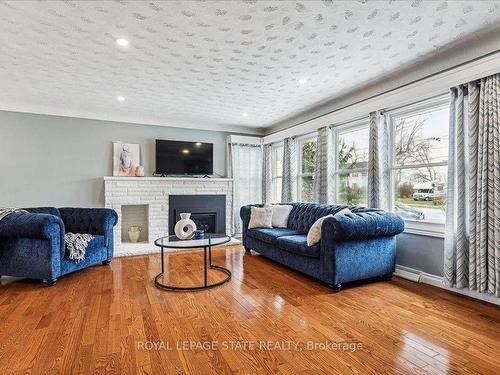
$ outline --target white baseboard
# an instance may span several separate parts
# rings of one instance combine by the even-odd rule
[[[422,271],[412,268],[400,265],[396,265],[396,269],[394,275],[398,276],[405,279],[413,281],[427,284],[444,289],[460,294],[491,303],[500,306],[500,298],[493,296],[495,295],[484,293],[480,293],[476,291],[472,291],[468,289],[462,289],[446,287],[443,282],[443,277],[426,273]]]
[[[396,269],[394,273],[394,275],[398,276],[402,278],[416,282],[420,282],[420,273],[413,269],[408,268],[408,267],[396,265]]]
[[[153,243],[143,242],[145,243],[123,243],[115,248],[114,255],[116,257],[122,257],[144,255],[151,254],[160,253],[160,248]],[[231,240],[224,244],[216,246],[227,246],[238,245],[242,243],[238,238],[231,237]],[[169,249],[168,252],[174,252],[187,251],[182,249]]]

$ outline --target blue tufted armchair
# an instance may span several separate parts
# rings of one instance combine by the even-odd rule
[[[109,264],[113,256],[113,228],[117,221],[117,215],[114,210],[101,208],[63,208],[43,207],[41,208],[27,208],[28,213],[17,212],[9,215],[0,221],[0,275],[5,275],[41,279],[49,286],[54,285],[58,277],[99,263]],[[85,258],[78,264],[67,258],[64,237],[66,232],[93,234],[94,238],[88,245]]]

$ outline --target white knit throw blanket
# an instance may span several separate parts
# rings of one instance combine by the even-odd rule
[[[65,234],[65,241],[66,247],[68,254],[69,259],[76,263],[80,263],[85,257],[86,251],[88,243],[95,237],[89,234],[82,234],[69,232]]]

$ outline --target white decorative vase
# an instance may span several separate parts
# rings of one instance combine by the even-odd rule
[[[181,220],[176,223],[174,230],[176,235],[179,239],[184,240],[191,239],[194,235],[195,230],[196,232],[196,224],[190,219],[191,213],[180,213]]]
[[[139,226],[131,226],[130,228],[129,226],[128,232],[129,238],[132,243],[137,243],[140,237],[141,231],[143,229]]]

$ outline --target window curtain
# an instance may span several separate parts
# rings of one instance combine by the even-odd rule
[[[298,157],[297,150],[297,141],[294,137],[284,138],[283,163],[282,192],[282,202],[286,203],[291,202],[297,199],[297,161]]]
[[[500,298],[500,120],[500,73],[451,89],[449,158],[444,273],[444,281],[447,286],[492,293]]]
[[[326,126],[318,129],[317,143],[315,176],[313,181],[314,201],[321,204],[327,204],[331,202],[330,190],[333,191],[332,180],[331,165],[330,161],[331,157],[330,153],[332,149],[332,134],[330,126]]]
[[[231,174],[233,181],[233,207],[232,234],[237,235],[242,233],[242,223],[240,217],[240,210],[242,206],[249,204],[262,203],[262,146],[258,145],[253,145],[230,143],[229,147]]]
[[[270,203],[272,199],[272,144],[267,144],[263,146],[263,160],[262,191],[262,203]]]
[[[389,135],[386,117],[383,113],[378,111],[370,113],[369,130],[368,173],[367,202],[368,207],[376,208],[389,209],[388,201],[390,189],[390,182],[388,154],[389,147],[388,142]]]

